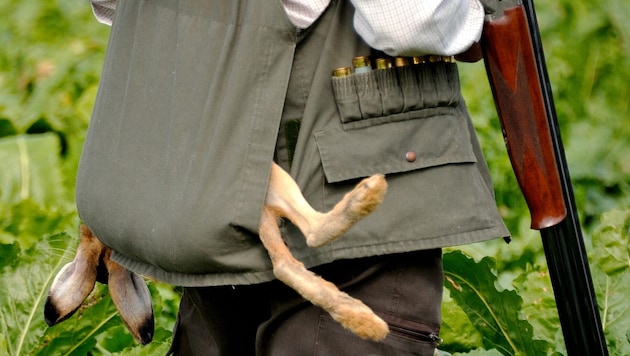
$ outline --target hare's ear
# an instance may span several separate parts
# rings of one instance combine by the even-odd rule
[[[154,319],[151,296],[145,281],[138,275],[126,269],[110,259],[111,250],[106,252],[103,259],[105,265],[109,276],[108,281],[110,295],[124,323],[137,342],[144,345],[152,341],[154,330]]]
[[[76,311],[93,289],[96,281],[98,264],[105,247],[91,232],[88,228],[82,225],[80,229],[80,242],[74,260],[63,267],[57,274],[50,288],[47,299],[45,304],[44,313],[45,320],[48,325],[52,326],[70,317]]]

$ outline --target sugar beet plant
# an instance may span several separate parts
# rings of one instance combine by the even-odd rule
[[[7,0],[0,3],[0,239],[0,355],[145,355],[164,354],[168,348],[179,301],[179,289],[149,280],[156,316],[156,334],[151,344],[139,347],[125,329],[108,295],[107,286],[98,284],[84,306],[70,319],[49,329],[43,319],[43,305],[49,285],[58,270],[75,256],[79,220],[75,210],[73,192],[76,169],[98,83],[109,29],[93,20],[88,3],[80,1]],[[630,294],[630,188],[630,126],[628,122],[630,98],[630,27],[626,20],[630,15],[630,4],[623,0],[596,2],[560,0],[536,3],[560,123],[579,209],[605,333],[611,354],[630,354],[630,308],[624,298]],[[529,230],[529,216],[509,165],[482,63],[460,65],[464,92],[494,178],[497,202],[514,238],[510,245],[499,240],[445,250],[445,300],[443,306],[442,353],[477,355],[541,355],[566,354],[541,243],[537,233]]]

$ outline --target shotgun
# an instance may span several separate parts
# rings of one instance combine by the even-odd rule
[[[531,228],[540,231],[568,355],[608,355],[607,349],[589,267],[558,124],[534,7],[532,0],[482,0],[486,14],[481,46],[487,73],[501,125],[509,157],[519,185],[531,214]]]

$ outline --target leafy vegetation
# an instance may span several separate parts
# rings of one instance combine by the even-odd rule
[[[12,0],[0,2],[0,38],[3,44],[0,60],[0,355],[78,354],[119,355],[164,354],[168,347],[180,297],[176,288],[148,280],[156,313],[156,336],[150,346],[138,346],[124,328],[109,297],[106,286],[98,285],[85,306],[66,322],[48,329],[43,319],[43,305],[48,287],[57,271],[75,255],[78,220],[74,204],[74,177],[99,78],[109,29],[93,20],[88,3],[72,0]],[[603,325],[611,354],[630,354],[630,309],[626,300],[630,286],[630,126],[627,121],[630,107],[630,27],[626,20],[630,14],[630,2],[619,0],[603,2],[562,0],[536,3],[555,100],[585,237]],[[514,238],[510,245],[498,240],[448,250],[444,255],[446,282],[441,349],[448,353],[474,355],[565,354],[564,345],[539,235],[529,229],[529,215],[509,165],[482,63],[460,65],[464,89],[496,186],[497,202]]]

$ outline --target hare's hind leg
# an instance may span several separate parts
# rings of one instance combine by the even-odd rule
[[[272,163],[269,185],[265,205],[272,210],[276,216],[287,218],[295,224],[305,236],[308,245],[312,247],[319,247],[335,239],[344,233],[355,223],[375,210],[382,201],[387,189],[387,184],[383,175],[378,174],[364,179],[350,192],[330,211],[326,213],[322,213],[313,209],[303,196],[297,184],[289,174],[276,164]]]
[[[389,331],[387,324],[368,307],[360,301],[339,290],[336,286],[306,269],[303,264],[294,258],[282,239],[276,218],[271,209],[264,207],[259,228],[260,239],[270,255],[274,273],[278,279],[295,290],[306,299],[328,312],[340,324],[360,337],[377,341],[385,338]]]

